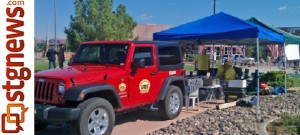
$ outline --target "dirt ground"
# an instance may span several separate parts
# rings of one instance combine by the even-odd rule
[[[137,135],[146,134],[167,126],[171,124],[172,122],[176,122],[177,120],[187,118],[185,117],[190,117],[199,113],[201,113],[207,110],[207,109],[211,109],[215,108],[216,104],[212,104],[206,105],[202,102],[198,105],[201,107],[197,107],[194,109],[190,106],[187,112],[185,107],[182,108],[182,112],[181,113],[176,119],[170,120],[162,120],[159,115],[158,112],[153,112],[144,110],[140,110],[129,112],[125,114],[122,114],[117,116],[115,126],[113,130],[112,135]],[[68,125],[65,125],[61,126],[50,126],[46,129],[42,131],[39,131],[35,132],[35,135],[71,135],[70,126]],[[218,101],[218,103],[223,103],[223,101]]]

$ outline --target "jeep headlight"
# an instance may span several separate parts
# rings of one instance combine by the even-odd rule
[[[65,83],[61,82],[60,82],[58,86],[58,93],[60,94],[64,94],[65,90]]]

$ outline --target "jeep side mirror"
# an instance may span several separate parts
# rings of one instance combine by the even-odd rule
[[[145,59],[135,59],[132,64],[132,66],[134,69],[139,68],[144,68],[145,66]]]
[[[131,74],[135,74],[136,73],[136,69],[139,68],[144,68],[145,66],[145,59],[135,59],[132,63],[132,65]]]
[[[74,58],[74,55],[72,55],[68,63],[67,63],[69,67],[71,65]]]

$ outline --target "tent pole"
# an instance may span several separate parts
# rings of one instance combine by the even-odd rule
[[[215,69],[214,65],[215,67],[215,54],[214,56],[215,50],[215,44],[213,44],[213,58],[212,63],[213,73],[211,74],[215,75],[214,69]]]
[[[259,87],[260,89],[259,84],[259,38],[257,38],[257,46],[256,44],[257,48],[257,105],[256,109],[257,107],[256,112],[256,116],[258,121],[259,121],[259,117],[260,107],[259,109],[260,105],[259,107],[260,102],[260,98],[259,95],[260,97],[259,93],[260,91]]]
[[[287,91],[286,78],[286,64],[287,66],[286,57],[286,45],[284,42],[284,76],[285,74],[284,79],[284,83],[285,93],[285,95]]]

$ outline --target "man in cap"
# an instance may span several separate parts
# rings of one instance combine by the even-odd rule
[[[221,78],[220,79],[220,83],[221,85],[220,92],[223,99],[224,97],[224,92],[223,88],[226,87],[227,87],[229,79],[230,80],[235,80],[236,76],[236,75],[235,71],[232,66],[232,62],[230,61],[226,61],[225,60],[224,65],[219,66],[217,73],[217,77]]]
[[[202,53],[199,53],[196,58],[195,64],[197,69],[197,75],[200,76],[204,76],[206,75],[208,70],[209,70],[210,64],[210,55],[208,54],[207,53],[208,50],[204,49],[203,48]]]

